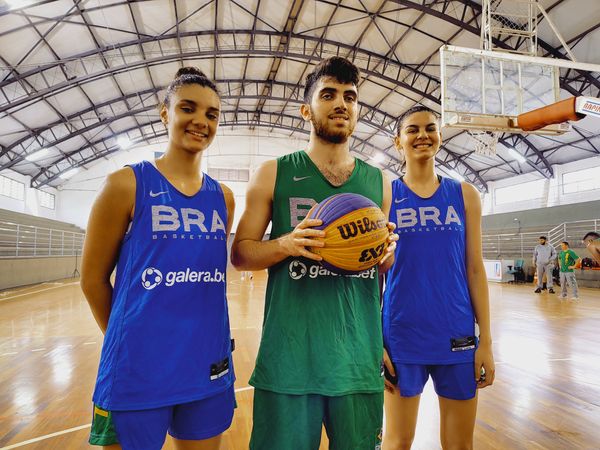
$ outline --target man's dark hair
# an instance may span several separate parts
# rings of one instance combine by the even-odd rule
[[[584,241],[589,239],[591,238],[596,239],[600,238],[600,234],[596,232],[588,232],[583,238],[582,240]]]
[[[567,245],[565,246],[570,247],[569,243],[566,241],[562,241],[561,243]]]
[[[547,240],[547,237],[545,236],[540,236],[539,239],[542,239]]]
[[[360,72],[357,66],[347,59],[340,57],[331,57],[320,62],[305,78],[304,99],[305,103],[310,104],[311,98],[316,84],[321,77],[330,77],[335,78],[338,82],[343,84],[350,83],[358,87],[358,83],[360,78]]]
[[[417,113],[422,112],[426,112],[430,113],[437,119],[439,119],[439,114],[430,108],[423,105],[418,104],[413,106],[400,115],[401,116],[397,119],[396,126],[396,133],[399,137],[402,126],[403,121],[411,115]]]

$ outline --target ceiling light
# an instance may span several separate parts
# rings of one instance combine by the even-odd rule
[[[508,152],[511,157],[521,163],[525,163],[527,160],[524,156],[519,153],[513,148],[508,148]]]
[[[373,155],[371,159],[375,162],[378,163],[382,163],[385,159],[385,155],[382,153],[378,152]]]
[[[133,144],[127,136],[122,136],[117,139],[117,143],[121,148],[121,149],[125,150],[131,146]]]
[[[43,148],[33,153],[26,156],[25,157],[26,160],[33,162],[43,158],[49,154],[51,150],[47,148]]]
[[[74,168],[60,174],[59,177],[65,180],[69,179],[79,171],[79,168]]]
[[[449,170],[449,172],[448,172],[451,177],[461,182],[465,181],[465,178],[456,171],[454,170]]]

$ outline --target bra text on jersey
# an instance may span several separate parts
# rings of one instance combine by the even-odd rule
[[[215,233],[219,230],[226,234],[226,228],[224,223],[217,210],[213,210],[210,227],[210,232],[205,224],[206,217],[202,211],[191,208],[183,208],[179,211],[175,208],[164,205],[152,205],[152,232],[167,231],[178,231],[182,225],[185,232],[190,232],[193,226],[197,227],[199,232],[206,233]]]
[[[452,205],[448,205],[447,210],[442,213],[439,208],[433,206],[419,207],[418,209],[410,208],[397,209],[396,212],[397,224],[398,228],[403,228],[412,227],[418,224],[421,226],[436,225],[449,225],[453,223],[458,225],[462,225],[461,221],[458,214]],[[443,216],[443,221],[439,220]]]

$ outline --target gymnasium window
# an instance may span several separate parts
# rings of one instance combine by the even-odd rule
[[[571,194],[585,191],[600,190],[600,166],[596,167],[593,167],[566,173],[562,174],[562,190],[563,194]]]
[[[39,190],[37,190],[38,198],[39,198],[40,206],[50,209],[54,210],[55,208],[55,195]]]
[[[530,200],[542,199],[546,180],[542,179],[532,181],[495,189],[495,201],[496,205],[506,204]]]
[[[0,175],[0,195],[23,201],[25,192],[25,184],[4,176]]]

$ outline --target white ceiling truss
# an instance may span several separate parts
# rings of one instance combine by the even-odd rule
[[[305,76],[322,58],[337,55],[349,58],[361,69],[360,120],[350,148],[365,160],[380,152],[386,154],[382,167],[392,174],[401,174],[402,163],[392,145],[395,118],[417,102],[439,110],[440,96],[438,47],[447,44],[479,48],[481,3],[473,0],[177,0],[81,0],[29,1],[25,7],[10,7],[0,1],[0,170],[9,168],[32,178],[32,187],[61,185],[59,175],[75,167],[86,167],[120,149],[116,138],[126,135],[134,143],[156,142],[167,138],[156,108],[162,92],[179,66],[196,65],[217,83],[223,103],[220,131],[259,129],[300,137],[308,134],[309,129],[298,113]],[[504,134],[495,158],[473,154],[466,132],[448,131],[436,160],[444,172],[456,171],[485,192],[487,182],[537,170],[544,178],[553,176],[552,165],[600,155],[600,121],[578,121],[571,132],[559,137]],[[600,15],[597,0],[541,0],[579,61],[599,64]],[[600,74],[563,69],[560,84],[565,95],[600,96]],[[539,55],[565,59],[565,51],[540,16]],[[515,49],[524,44],[515,38],[496,42],[499,48]],[[521,165],[507,155],[511,146],[528,159]],[[44,148],[52,149],[42,160],[30,161],[25,158]]]

